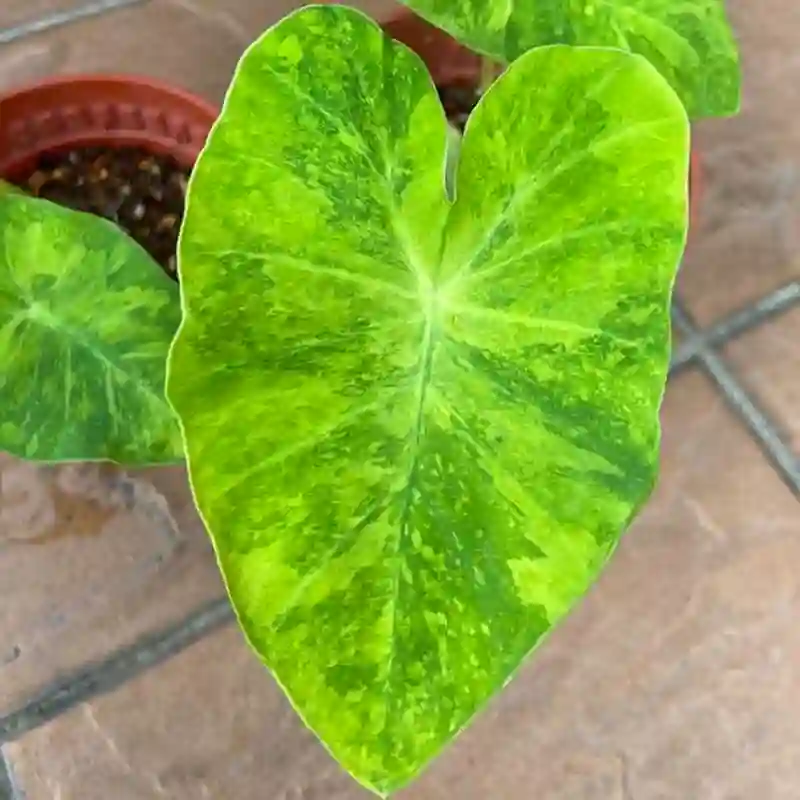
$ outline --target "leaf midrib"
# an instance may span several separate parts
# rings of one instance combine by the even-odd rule
[[[392,619],[389,634],[390,650],[386,661],[384,685],[381,694],[386,705],[384,723],[384,732],[391,731],[392,713],[396,707],[397,695],[389,692],[397,650],[397,638],[395,634],[400,602],[400,581],[402,570],[402,551],[409,534],[409,519],[413,504],[413,495],[419,464],[420,447],[425,417],[425,407],[428,391],[431,384],[433,357],[440,334],[432,306],[427,309],[425,326],[420,351],[420,369],[417,388],[417,406],[415,410],[411,434],[412,438],[412,449],[403,498],[403,506],[400,523],[396,536],[395,548],[392,557],[393,562],[392,591],[390,597]]]

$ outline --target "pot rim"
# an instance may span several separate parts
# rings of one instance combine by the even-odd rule
[[[185,167],[193,166],[219,113],[219,109],[210,102],[180,86],[156,78],[130,73],[74,73],[49,77],[15,87],[0,95],[0,177],[13,180],[31,169],[42,154],[81,146],[142,147],[160,154],[170,155]]]
[[[200,96],[179,85],[157,78],[135,73],[73,73],[42,78],[17,87],[12,87],[0,95],[0,103],[4,103],[21,96],[28,95],[46,89],[75,84],[97,85],[108,84],[122,84],[146,87],[189,103],[207,114],[216,118],[219,114],[219,109]]]

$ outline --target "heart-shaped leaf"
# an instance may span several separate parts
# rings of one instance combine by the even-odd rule
[[[509,63],[531,48],[553,44],[585,45],[615,47],[643,55],[651,61],[678,93],[691,117],[722,116],[737,113],[740,100],[740,72],[737,47],[725,13],[724,0],[401,0],[410,8],[433,24],[445,30],[471,49]]]
[[[178,288],[137,244],[107,221],[20,194],[0,193],[0,449],[21,457],[40,461],[107,460],[136,465],[175,461],[183,456],[177,421],[163,393],[168,349],[181,318]]]
[[[243,56],[221,115],[193,175],[179,255],[185,316],[170,355],[167,393],[183,422],[191,481],[242,626],[251,644],[275,674],[308,725],[358,781],[385,793],[407,782],[513,674],[525,657],[590,585],[655,481],[659,437],[658,412],[668,365],[670,292],[685,237],[689,123],[678,98],[647,60],[616,50],[550,47],[523,55],[489,90],[469,121],[460,150],[453,203],[445,191],[446,120],[422,61],[355,10],[326,5],[297,11],[269,31]]]

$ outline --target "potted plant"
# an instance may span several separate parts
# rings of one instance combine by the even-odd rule
[[[670,342],[669,302],[686,235],[689,125],[682,99],[647,59],[616,48],[549,45],[520,54],[482,96],[459,139],[451,134],[431,75],[417,55],[355,9],[327,5],[304,7],[266,32],[245,53],[191,178],[178,247],[181,309],[175,315],[176,286],[136,244],[110,223],[27,196],[0,193],[0,406],[0,448],[38,460],[104,459],[136,464],[175,460],[184,448],[194,495],[244,633],[309,725],[346,769],[377,794],[387,794],[412,779],[499,690],[593,582],[656,481],[659,437],[658,412],[666,380]],[[170,349],[163,398],[164,354],[179,316],[181,325]]]
[[[182,446],[177,425],[163,394],[166,355],[180,318],[180,305],[175,276],[175,250],[189,172],[218,113],[205,101],[154,80],[130,76],[78,76],[46,80],[0,97],[0,176],[24,190],[0,204],[0,282],[17,286],[14,292],[0,292],[0,319],[7,335],[0,340],[3,380],[0,385],[4,414],[0,424],[0,448],[18,456],[48,461],[105,460],[138,465],[182,461]],[[62,397],[60,416],[53,417],[47,399],[54,390]]]
[[[174,254],[188,174],[201,149],[218,110],[185,91],[148,78],[128,75],[73,75],[43,80],[0,97],[0,177],[22,186],[28,193],[107,218],[121,226],[174,276]]]

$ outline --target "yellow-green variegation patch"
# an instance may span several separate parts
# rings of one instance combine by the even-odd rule
[[[402,0],[407,6],[469,47],[504,62],[511,62],[530,48],[554,44],[616,47],[647,57],[677,91],[691,117],[724,116],[738,112],[740,96],[740,70],[736,43],[725,13],[724,0]]]
[[[588,588],[655,482],[659,438],[658,413],[668,366],[670,291],[685,240],[689,136],[686,114],[676,94],[646,59],[616,50],[556,46],[530,52],[517,60],[486,94],[468,124],[456,158],[455,199],[445,190],[446,121],[430,78],[419,59],[358,12],[335,6],[313,6],[291,15],[265,34],[243,57],[221,114],[192,178],[179,255],[184,317],[170,355],[167,394],[181,418],[192,484],[246,637],[285,688],[302,717],[356,779],[383,794],[410,780],[471,718]]]
[[[167,353],[181,316],[177,287],[139,246],[107,221],[20,194],[0,192],[0,449],[25,458],[38,461],[107,460],[136,465],[176,461],[183,456],[179,426],[163,392]]]

